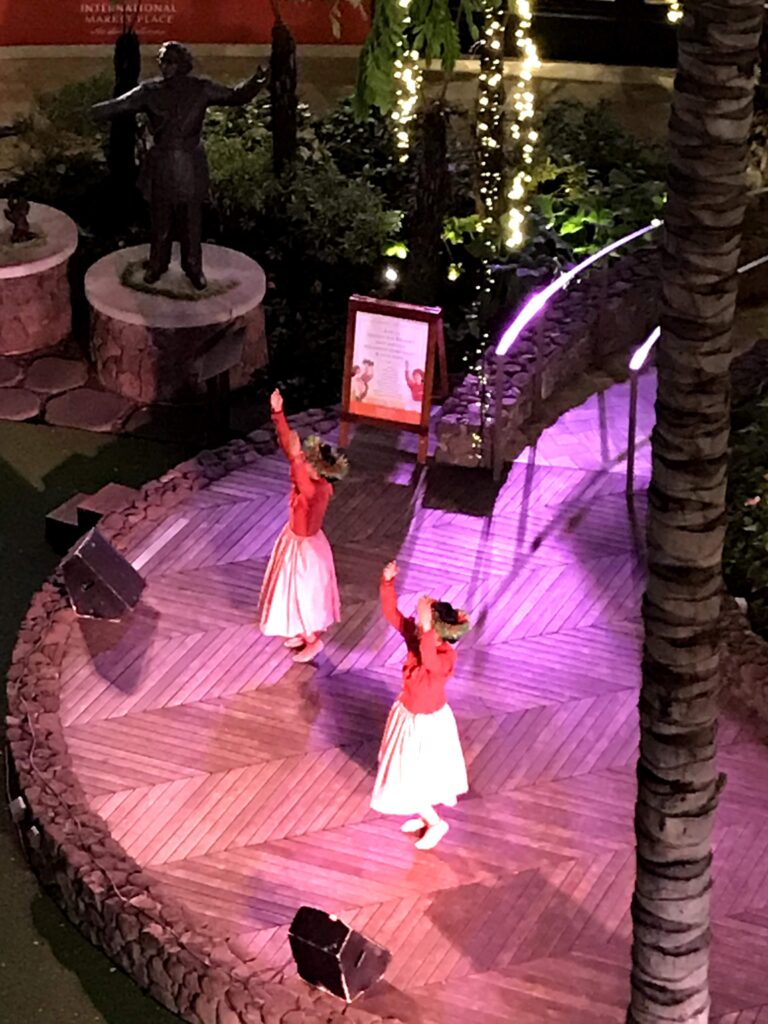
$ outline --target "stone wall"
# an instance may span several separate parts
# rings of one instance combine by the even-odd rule
[[[382,1024],[382,1017],[343,1004],[293,978],[276,981],[274,970],[265,972],[246,950],[198,921],[155,882],[110,835],[105,822],[91,810],[73,768],[59,717],[60,670],[71,632],[79,627],[57,574],[35,596],[20,629],[8,676],[7,740],[20,787],[30,809],[20,825],[31,863],[45,886],[85,935],[160,1003],[192,1024]],[[274,446],[270,433],[263,432],[259,445],[238,440],[214,452],[204,452],[145,487],[132,507],[101,520],[100,529],[121,552],[153,530],[186,497],[227,473],[255,461]],[[311,426],[312,416],[304,414],[299,425]],[[315,419],[328,417],[318,409]]]
[[[200,378],[200,354],[222,335],[222,325],[168,328],[143,326],[125,322],[91,309],[91,351],[99,381],[104,388],[140,404],[167,403],[187,400],[205,390]],[[249,312],[232,320],[227,326],[227,337],[235,339],[242,334],[242,354],[237,365],[230,370],[230,381],[233,388],[248,385],[256,371],[268,363],[264,310],[260,305]]]
[[[658,322],[658,251],[645,245],[600,271],[594,270],[552,298],[545,310],[521,335],[503,361],[503,397],[501,411],[503,461],[510,462],[530,443],[524,430],[546,400],[580,374],[605,365],[617,354],[627,355],[642,343]],[[437,422],[437,460],[467,467],[491,465],[495,426],[497,363],[494,348],[486,354],[485,371],[490,391],[488,409],[482,425],[477,376],[470,373],[446,401]],[[476,443],[477,436],[482,436],[482,446]]]
[[[721,651],[721,684],[727,691],[756,712],[763,722],[768,723],[768,642],[752,631],[747,615],[730,595],[724,595],[721,615],[720,630],[722,642]]]
[[[3,278],[0,282],[0,354],[6,355],[31,352],[56,345],[69,334],[71,327],[71,303],[66,261],[46,270],[14,278]]]

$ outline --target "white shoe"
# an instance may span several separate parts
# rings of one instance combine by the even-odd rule
[[[415,847],[420,850],[428,850],[432,849],[442,840],[449,830],[449,826],[446,821],[441,820],[434,825],[428,827],[423,837],[415,843]]]
[[[416,817],[408,820],[401,825],[401,832],[408,834],[417,833],[423,831],[427,828],[426,822],[420,817]]]
[[[322,640],[316,639],[313,643],[309,644],[293,656],[293,661],[300,663],[304,663],[312,661],[315,657],[321,653],[324,648],[324,644]]]
[[[303,638],[298,636],[296,637],[289,638],[284,641],[284,646],[290,650],[296,650],[300,649],[305,646],[305,642]]]

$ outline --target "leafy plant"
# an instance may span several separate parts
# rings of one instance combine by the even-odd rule
[[[724,576],[730,592],[747,600],[750,620],[754,629],[768,639],[768,451],[765,440],[768,435],[768,398],[758,398],[735,410],[731,441],[728,499],[728,522],[723,557]]]
[[[568,244],[575,256],[591,253],[658,216],[664,204],[664,165],[662,152],[656,148],[639,145],[637,140],[618,125],[604,103],[590,108],[569,100],[554,106],[541,121],[537,152],[543,155],[533,167],[530,202],[548,228],[557,232]]]
[[[402,283],[409,273],[409,222],[414,206],[414,162],[400,163],[387,116],[376,109],[357,121],[351,100],[344,101],[326,116],[314,117],[301,105],[298,112],[298,153],[294,168],[277,178],[271,168],[270,102],[262,98],[241,108],[212,109],[206,117],[205,136],[212,180],[212,201],[206,215],[205,239],[246,252],[262,264],[271,282],[265,302],[271,351],[270,372],[303,401],[322,403],[338,397],[348,296],[352,293],[403,295],[382,280],[385,265],[397,259]],[[660,157],[620,130],[606,110],[559,103],[539,122],[542,158],[535,167],[526,241],[521,251],[502,253],[493,271],[493,286],[483,309],[491,326],[501,322],[531,291],[586,252],[648,221],[661,204]],[[110,80],[103,75],[42,98],[28,126],[26,166],[3,190],[55,206],[72,215],[82,231],[78,258],[83,266],[116,247],[147,241],[148,212],[140,207],[118,223],[112,215],[103,150],[105,138],[87,114],[90,105],[109,92]],[[438,257],[449,361],[452,369],[460,369],[465,356],[476,352],[480,332],[474,313],[485,247],[474,197],[475,156],[465,114],[452,113],[448,147],[451,192]]]
[[[451,73],[461,52],[460,31],[464,25],[472,39],[477,37],[475,17],[483,12],[484,0],[461,0],[457,3],[446,0],[411,0],[410,4],[404,4],[399,0],[376,0],[371,27],[360,55],[357,87],[354,100],[354,110],[362,117],[373,106],[385,113],[391,109],[395,100],[394,66],[405,40],[409,48],[416,51],[429,62],[437,60],[445,72]],[[405,23],[406,14],[409,19],[409,28]]]
[[[96,123],[91,114],[91,105],[111,97],[112,81],[110,74],[100,74],[80,81],[66,84],[57,91],[38,94],[32,113],[18,122],[19,138],[25,148],[28,163],[69,152],[101,153],[107,136],[106,128]]]

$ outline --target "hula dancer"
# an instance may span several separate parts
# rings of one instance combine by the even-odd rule
[[[452,646],[470,627],[465,613],[444,602],[425,596],[419,598],[415,617],[406,618],[398,609],[394,578],[398,572],[396,562],[390,562],[383,570],[380,587],[382,608],[387,621],[402,635],[407,647],[401,693],[390,710],[379,752],[379,765],[371,805],[379,813],[398,815],[417,815],[403,823],[402,832],[423,833],[415,845],[420,851],[434,848],[447,833],[449,826],[436,812],[435,805],[455,806],[458,797],[468,789],[466,768],[454,715],[445,698],[445,684],[455,670],[456,653]]]
[[[289,521],[277,539],[270,558],[261,592],[259,610],[261,631],[266,635],[286,637],[285,647],[295,650],[294,661],[310,662],[324,647],[320,634],[340,618],[340,602],[332,551],[322,529],[324,517],[333,492],[332,482],[343,478],[349,469],[346,457],[314,435],[305,441],[303,449],[298,434],[290,429],[284,414],[282,395],[276,389],[271,396],[272,417],[280,445],[290,462],[292,489],[289,501]]]

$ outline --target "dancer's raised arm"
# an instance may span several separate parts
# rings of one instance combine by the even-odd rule
[[[401,635],[405,634],[406,617],[398,610],[395,581],[398,571],[396,561],[391,561],[383,568],[380,584],[380,596],[383,614],[387,620]]]

